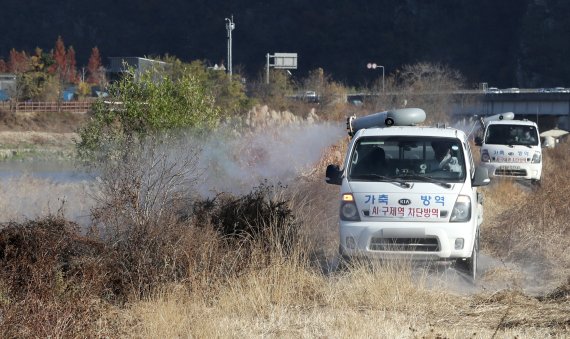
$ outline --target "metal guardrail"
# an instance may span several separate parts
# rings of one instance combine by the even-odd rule
[[[17,113],[30,113],[37,112],[41,113],[46,112],[58,112],[81,113],[87,113],[91,107],[93,103],[92,101],[73,101],[71,102],[0,102],[0,109],[6,111]]]

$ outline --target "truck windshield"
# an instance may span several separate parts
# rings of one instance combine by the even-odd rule
[[[486,132],[485,139],[485,144],[510,145],[538,146],[538,132],[535,126],[521,125],[515,125],[497,124],[495,125],[489,125]]]
[[[443,182],[461,182],[465,180],[466,171],[463,148],[459,139],[421,136],[398,136],[380,137],[361,137],[355,144],[351,154],[347,179],[357,181],[387,181],[401,179],[411,182],[434,182],[425,179],[429,178],[439,180]]]

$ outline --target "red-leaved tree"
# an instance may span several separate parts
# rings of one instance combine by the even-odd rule
[[[78,79],[76,67],[75,51],[71,46],[67,51],[67,52],[62,38],[59,35],[56,42],[55,49],[51,52],[54,60],[54,64],[49,68],[49,73],[57,75],[61,83],[68,82],[73,83],[77,83]]]
[[[29,70],[31,65],[30,66],[30,61],[28,55],[23,51],[19,52],[14,49],[11,49],[8,64],[8,71],[14,73],[23,73]]]
[[[88,74],[87,82],[91,84],[100,84],[102,81],[101,66],[101,58],[98,47],[94,47],[89,58],[87,69],[88,69]]]
[[[67,66],[66,78],[67,82],[72,83],[77,83],[79,79],[78,78],[76,66],[76,60],[74,47],[70,46],[66,54],[66,68]]]
[[[64,74],[66,69],[66,60],[67,62],[66,55],[65,46],[62,38],[59,35],[56,43],[55,48],[52,52],[54,63],[50,68],[49,71],[52,74],[58,74],[62,80],[64,78]]]
[[[4,73],[8,72],[8,64],[2,59],[0,59],[0,73]]]

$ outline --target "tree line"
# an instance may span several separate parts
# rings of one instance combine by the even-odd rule
[[[368,62],[380,63],[390,73],[404,65],[424,61],[447,64],[463,73],[470,84],[486,82],[495,87],[569,87],[570,75],[570,41],[567,37],[570,27],[570,2],[566,0],[479,0],[434,1],[416,0],[370,0],[350,1],[328,0],[316,5],[307,5],[307,1],[245,0],[233,3],[217,0],[197,2],[170,0],[119,3],[109,0],[78,4],[70,0],[30,1],[10,1],[2,7],[2,27],[6,27],[0,40],[0,57],[7,58],[11,48],[33,50],[36,44],[47,47],[59,35],[63,35],[67,43],[73,45],[79,57],[86,60],[93,45],[110,56],[176,55],[184,60],[211,60],[211,66],[227,56],[224,18],[233,15],[236,26],[233,36],[233,63],[243,68],[250,79],[264,63],[266,53],[283,52],[296,52],[299,56],[298,70],[291,73],[304,78],[309,71],[320,67],[332,73],[336,79],[350,86],[368,85],[376,75],[365,67]]]
[[[75,49],[71,46],[66,48],[63,38],[59,36],[56,41],[54,48],[47,52],[37,46],[32,53],[11,49],[8,60],[0,59],[0,73],[11,73],[16,75],[16,85],[10,89],[10,96],[17,101],[54,101],[59,99],[63,90],[68,86],[74,85],[77,89],[76,94],[80,97],[90,96],[92,86],[104,87],[106,83],[105,69],[102,64],[101,57],[98,47],[93,47],[86,67],[78,68]]]
[[[246,79],[241,68],[237,67],[232,75],[220,70],[213,69],[204,59],[184,62],[172,55],[151,57],[169,65],[164,69],[156,70],[150,75],[140,74],[137,78],[135,69],[127,70],[119,80],[109,84],[99,49],[93,47],[86,67],[78,67],[73,46],[66,47],[61,35],[55,42],[54,48],[47,52],[38,47],[31,53],[12,49],[7,61],[0,60],[0,72],[15,73],[17,80],[10,97],[17,101],[60,101],[64,90],[72,86],[78,99],[89,97],[94,86],[109,93],[111,100],[134,104],[125,108],[128,118],[136,117],[135,121],[127,121],[123,125],[133,129],[137,124],[152,125],[155,121],[159,127],[170,120],[174,128],[209,121],[213,117],[221,118],[244,115],[256,104],[263,104],[279,111],[288,110],[299,115],[306,115],[312,109],[316,109],[319,115],[326,119],[342,119],[347,115],[346,99],[348,93],[355,90],[336,80],[322,68],[312,69],[304,79],[292,76],[285,70],[271,69],[268,78],[265,69],[260,69],[256,77]],[[422,62],[406,65],[389,74],[379,75],[368,87],[360,90],[384,94],[368,102],[361,108],[369,112],[404,107],[421,107],[441,116],[436,118],[445,119],[451,99],[448,93],[458,88],[465,88],[465,79],[461,73],[445,65]],[[103,123],[123,117],[121,112],[96,101],[92,112],[99,112]],[[319,99],[315,102],[304,102],[302,94],[307,91],[314,92]],[[196,118],[191,117],[195,107],[201,107],[206,114]],[[442,94],[423,96],[416,94],[435,90]],[[195,96],[181,92],[182,88],[193,92]],[[169,120],[168,115],[175,112],[179,115]],[[207,109],[202,106],[205,102],[212,103]],[[94,130],[102,130],[103,125],[94,126]],[[91,140],[84,134],[84,140]]]

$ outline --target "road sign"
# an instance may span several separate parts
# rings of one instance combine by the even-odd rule
[[[273,57],[274,57],[274,65],[273,63],[274,68],[279,69],[297,69],[297,53],[275,53]]]

